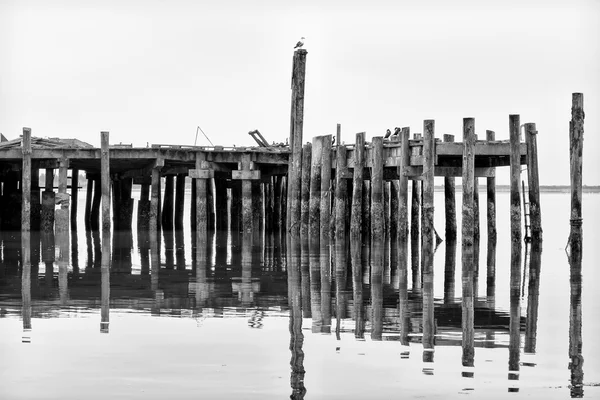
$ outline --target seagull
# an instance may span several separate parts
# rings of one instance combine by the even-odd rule
[[[387,129],[386,133],[384,137],[384,138],[388,138],[391,134],[391,133],[390,129]]]
[[[301,37],[301,38],[297,43],[294,48],[294,49],[299,48],[301,48],[304,44],[305,37]]]

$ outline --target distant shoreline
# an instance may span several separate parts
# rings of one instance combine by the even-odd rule
[[[570,193],[570,185],[540,185],[540,192],[545,193]],[[600,193],[600,186],[590,186],[584,185],[582,188],[583,193]],[[496,185],[496,192],[510,192],[510,185]],[[441,191],[445,190],[443,185],[436,186],[436,190]],[[480,186],[485,187],[485,181],[483,182],[480,181]],[[457,191],[462,188],[458,183],[456,186]]]

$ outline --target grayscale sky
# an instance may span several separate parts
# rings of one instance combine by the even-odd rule
[[[584,92],[585,122],[584,184],[600,185],[600,122],[600,0],[416,1],[260,1],[58,0],[54,1],[0,0],[0,131],[9,139],[17,138],[24,126],[32,128],[33,137],[76,137],[99,147],[101,130],[110,131],[111,143],[194,145],[197,125],[203,129],[214,144],[243,146],[255,144],[247,132],[258,128],[269,141],[283,142],[289,134],[291,69],[294,45],[301,36],[306,36],[307,61],[304,138],[306,142],[316,135],[335,133],[336,123],[341,123],[343,141],[353,143],[355,132],[366,131],[368,137],[383,135],[387,128],[410,126],[413,133],[422,131],[423,119],[435,119],[436,138],[450,132],[462,141],[462,117],[474,117],[477,134],[484,138],[486,129],[495,130],[497,139],[508,139],[508,114],[521,114],[521,122],[537,122],[541,184],[569,184],[569,123],[572,92]],[[498,183],[508,183],[508,170],[499,172]],[[202,135],[196,144],[208,145]]]

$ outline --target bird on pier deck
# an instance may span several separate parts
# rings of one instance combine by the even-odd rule
[[[389,129],[387,129],[384,138],[385,139],[389,138],[389,137],[391,134],[391,130]]]
[[[395,127],[394,134],[393,132],[392,136],[398,136],[401,131],[401,128],[397,127]]]
[[[294,48],[294,49],[298,48],[298,49],[302,47],[304,44],[305,37],[301,37],[301,38],[297,43]]]

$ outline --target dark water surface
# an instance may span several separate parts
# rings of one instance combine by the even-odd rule
[[[516,266],[510,245],[508,193],[497,193],[498,239],[494,254],[487,251],[485,196],[481,199],[481,242],[472,269],[463,270],[460,244],[442,242],[435,254],[433,274],[422,274],[417,262],[398,266],[399,250],[394,242],[375,243],[293,242],[281,234],[208,233],[208,247],[197,250],[188,225],[185,232],[162,232],[158,246],[151,243],[147,232],[112,233],[110,269],[102,267],[101,236],[84,231],[81,220],[79,232],[71,232],[69,247],[59,245],[53,235],[32,234],[31,269],[21,267],[21,237],[19,232],[2,232],[0,239],[0,399],[234,399],[267,399],[296,398],[317,399],[460,398],[600,398],[600,302],[598,256],[600,195],[584,194],[584,236],[582,268],[571,269],[565,250],[569,233],[569,195],[544,193],[541,198],[544,238],[542,251],[524,245]],[[435,227],[444,235],[443,196],[436,193]],[[495,273],[489,266],[495,258]]]

